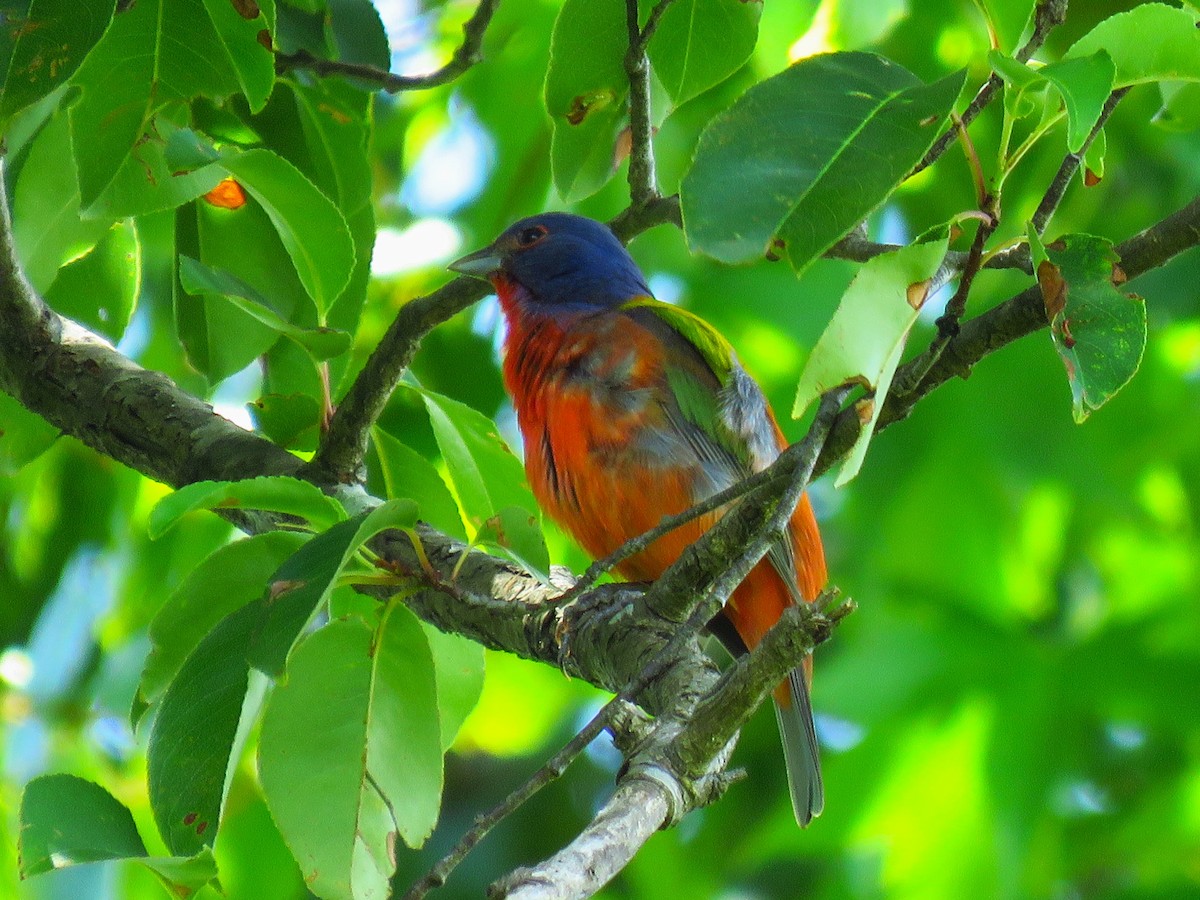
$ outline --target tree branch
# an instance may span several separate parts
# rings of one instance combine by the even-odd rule
[[[639,24],[639,0],[626,0],[627,26],[629,46],[623,63],[630,83],[629,109],[631,142],[628,175],[630,188],[631,208],[641,208],[659,198],[652,140],[653,132],[651,117],[650,65],[646,49],[663,15],[673,0],[659,0],[652,10],[643,29]]]
[[[288,54],[276,52],[276,70],[281,73],[298,69],[310,70],[319,76],[340,75],[356,78],[375,85],[390,93],[428,89],[452,82],[481,60],[481,47],[484,36],[500,0],[480,0],[476,10],[463,26],[464,39],[447,63],[433,72],[420,76],[398,75],[371,65],[345,62],[320,58],[303,49]]]
[[[889,394],[876,427],[877,432],[908,416],[918,401],[952,377],[967,377],[978,362],[1010,343],[1048,326],[1041,289],[1034,285],[1007,301],[964,323],[958,335],[950,341],[939,359],[905,396]],[[1122,269],[1130,279],[1163,265],[1178,254],[1200,244],[1200,196],[1185,207],[1116,247]],[[818,475],[827,470],[850,449],[858,435],[860,424],[853,409],[840,414],[815,470]],[[897,369],[896,380],[907,379],[915,360]]]

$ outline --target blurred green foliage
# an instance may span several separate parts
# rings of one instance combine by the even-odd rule
[[[736,762],[750,772],[721,802],[655,837],[602,896],[613,898],[1168,898],[1200,896],[1200,255],[1193,250],[1131,285],[1147,302],[1149,344],[1135,379],[1081,426],[1072,422],[1070,389],[1047,331],[1017,342],[923,400],[910,418],[875,438],[858,479],[836,491],[827,479],[812,487],[834,582],[862,606],[817,654],[814,702],[824,748],[827,812],[805,833],[793,824],[773,720],[760,714],[744,732]],[[225,211],[194,201],[232,164],[193,159],[189,195],[131,211],[121,205],[119,159],[87,167],[79,184],[66,177],[65,108],[82,89],[85,114],[104,83],[86,66],[81,84],[13,88],[13,68],[1,104],[19,230],[35,240],[38,285],[91,259],[98,271],[135,224],[141,262],[132,309],[61,308],[119,341],[121,350],[238,416],[253,402],[262,430],[311,450],[322,383],[311,355],[216,296],[191,320],[181,310],[171,262],[179,253],[225,269],[266,296],[265,305],[307,330],[327,325],[353,335],[352,351],[330,366],[335,395],[361,364],[401,304],[445,282],[444,261],[488,241],[516,218],[563,204],[552,187],[553,129],[542,100],[558,2],[505,0],[483,41],[484,61],[448,86],[367,100],[362,86],[292,74],[266,100],[257,69],[253,103],[199,99],[161,113],[223,142],[267,144],[278,172],[251,172],[279,202],[243,231],[228,231]],[[227,524],[195,512],[152,541],[148,513],[167,490],[61,436],[1,394],[0,688],[4,773],[0,788],[0,897],[161,897],[154,873],[129,863],[87,865],[18,883],[15,846],[22,785],[43,772],[68,772],[98,782],[129,808],[150,855],[165,855],[146,797],[146,727],[128,727],[154,615],[203,558],[232,539]],[[930,83],[966,66],[969,92],[988,76],[989,32],[979,7],[996,10],[999,49],[1011,54],[1029,5],[957,0],[794,0],[763,3],[754,53],[730,78],[671,109],[661,90],[656,145],[662,190],[678,191],[704,125],[755,83],[786,68],[790,53],[869,48]],[[696,311],[724,332],[780,411],[789,410],[799,373],[857,266],[819,259],[797,279],[783,262],[729,267],[689,253],[682,234],[667,226],[639,236],[630,247],[660,295]],[[435,834],[421,851],[399,849],[395,885],[420,878],[482,811],[500,800],[576,730],[601,698],[550,669],[489,652],[483,693],[446,760],[443,808]],[[1200,194],[1200,147],[1194,89],[1135,87],[1107,124],[1103,181],[1091,188],[1073,182],[1045,237],[1084,231],[1119,243]],[[437,896],[475,898],[494,877],[553,852],[574,835],[608,793],[618,760],[600,746],[491,834]],[[230,898],[304,898],[308,891],[266,807],[249,751],[234,765],[215,860]],[[439,326],[412,365],[417,383],[491,417],[511,444],[516,433],[498,375],[494,300]],[[906,184],[869,221],[872,237],[902,241],[977,205],[965,155],[955,150]],[[374,2],[390,30],[394,71],[429,69],[450,57],[473,2]],[[448,426],[431,427],[422,392],[400,390],[382,417],[369,487],[381,497],[413,451],[439,472]],[[294,173],[301,172],[342,212],[321,252],[358,251],[350,287],[319,267],[301,279],[287,264],[300,246],[266,218],[297,219]],[[1019,237],[1068,147],[1062,122],[1007,177],[998,242]],[[287,50],[326,42],[322,12],[369,3],[279,2],[276,43]],[[1132,0],[1077,2],[1037,58],[1053,62],[1101,20],[1136,5]],[[20,24],[51,0],[3,3],[2,59],[28,60],[32,51]],[[983,272],[971,293],[969,316],[1031,284],[1020,272]],[[628,205],[623,170],[570,209],[604,220]],[[970,128],[986,168],[1001,140],[1000,102]],[[333,34],[344,55],[379,61],[377,34]],[[548,524],[550,561],[580,570],[588,560]],[[212,87],[185,66],[172,66],[170,80],[187,98]],[[110,264],[113,297],[129,296],[131,274]],[[357,300],[375,228],[381,230],[363,303]],[[923,314],[909,343],[922,348],[935,331]],[[107,204],[99,230],[80,213],[90,203]],[[66,216],[61,231],[42,232],[55,209]],[[89,0],[87,9],[107,17],[113,5]]]

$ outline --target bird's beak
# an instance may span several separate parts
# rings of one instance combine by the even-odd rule
[[[500,253],[492,245],[467,255],[449,264],[448,269],[466,275],[483,279],[487,279],[501,268],[502,260]]]

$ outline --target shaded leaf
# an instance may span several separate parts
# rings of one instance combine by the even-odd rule
[[[3,86],[3,94],[0,100],[0,121],[6,120],[14,113],[48,95],[72,76],[86,55],[100,38],[113,15],[115,0],[33,0],[15,42]]]
[[[734,0],[677,0],[666,11],[648,47],[648,54],[657,76],[675,104],[679,105],[728,78],[748,60],[755,47],[762,5]]]
[[[1066,369],[1073,396],[1073,416],[1080,424],[1129,382],[1139,367],[1145,347],[1147,326],[1145,303],[1139,298],[1121,293],[1114,285],[1117,257],[1109,240],[1089,235],[1070,234],[1046,248],[1047,259],[1038,266],[1038,277],[1051,323],[1051,336]]]
[[[862,411],[865,419],[858,438],[841,469],[836,482],[839,486],[853,478],[859,471],[910,330],[928,293],[928,281],[935,275],[946,253],[947,241],[942,239],[879,255],[862,266],[843,297],[833,317],[810,354],[800,379],[792,414],[798,418],[811,403],[824,392],[845,383],[861,381],[873,395],[873,402]]]
[[[278,155],[264,149],[254,149],[222,161],[221,166],[259,202],[270,218],[291,258],[301,281],[322,317],[346,285],[355,261],[354,246],[345,219],[335,205],[291,164]]]
[[[311,483],[286,476],[264,476],[233,482],[202,481],[188,485],[163,498],[152,510],[149,518],[148,529],[152,539],[161,536],[185,514],[198,509],[230,508],[276,512],[297,516],[304,519],[315,529],[325,528],[343,518],[344,514],[339,504],[325,495]]]
[[[21,800],[20,870],[23,878],[66,866],[104,860],[147,856],[147,852],[129,810],[102,787],[90,781],[69,774],[54,774],[35,778],[26,787]]]
[[[1036,5],[1037,0],[975,0],[976,5],[984,15],[988,24],[989,36],[993,48],[1010,53],[1015,51]]]
[[[147,707],[158,699],[198,644],[226,615],[264,596],[271,574],[308,539],[306,535],[293,532],[274,531],[248,537],[220,547],[189,572],[156,613],[148,628],[150,647],[139,685],[134,718],[135,724]]]
[[[147,753],[147,779],[150,801],[158,828],[170,851],[188,856],[213,845],[227,788],[227,779],[249,683],[247,652],[258,612],[254,605],[244,605],[227,616],[195,646],[164,693],[151,730]]]
[[[0,390],[0,475],[11,476],[26,464],[39,456],[53,444],[60,434],[59,429],[40,416],[29,411],[10,395]]]
[[[475,538],[475,543],[496,548],[508,555],[529,571],[545,579],[549,577],[549,555],[537,515],[524,508],[511,506],[500,510],[487,519]]]
[[[370,0],[327,0],[328,20],[338,59],[342,61],[373,66],[387,72],[391,67],[391,55],[387,36],[379,12]]]
[[[71,107],[70,118],[82,203],[87,209],[111,182],[147,130],[154,113],[168,103],[201,95],[217,100],[238,89],[237,78],[207,14],[202,0],[140,0],[120,12],[70,81],[81,89],[82,97]]]
[[[552,121],[551,164],[554,183],[559,195],[566,201],[579,200],[599,190],[612,176],[617,134],[625,115],[628,79],[622,62],[628,45],[624,4],[589,0],[565,0],[554,25],[544,92],[546,107]]]
[[[276,679],[282,674],[292,648],[315,613],[328,598],[344,568],[361,546],[380,532],[393,528],[410,529],[417,523],[418,508],[410,499],[390,500],[369,512],[338,523],[313,538],[286,560],[271,577],[269,596],[258,608],[258,621],[249,655],[251,665]]]
[[[350,348],[351,338],[347,333],[327,328],[305,329],[294,325],[280,317],[271,307],[267,300],[253,288],[231,274],[213,269],[190,257],[181,255],[179,259],[179,277],[184,288],[190,293],[222,297],[261,323],[293,340],[305,349],[318,361],[340,355]]]
[[[317,443],[322,413],[320,402],[312,395],[297,393],[284,395],[267,393],[247,405],[257,429],[273,442],[288,449],[314,450]]]
[[[834,53],[807,59],[749,89],[732,107],[715,117],[701,136],[693,166],[682,183],[681,198],[685,232],[692,248],[731,263],[762,257],[775,239],[796,269],[801,270],[877,207],[908,175],[941,131],[963,85],[964,72],[925,86],[904,68],[871,53]]]

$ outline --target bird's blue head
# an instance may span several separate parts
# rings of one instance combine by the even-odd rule
[[[536,308],[564,311],[616,307],[635,297],[650,295],[644,277],[624,247],[605,224],[583,217],[565,213],[546,213],[517,221],[490,245],[456,261],[448,267],[457,272],[491,280],[501,294],[511,290],[517,300]],[[512,291],[513,285],[524,290]]]

